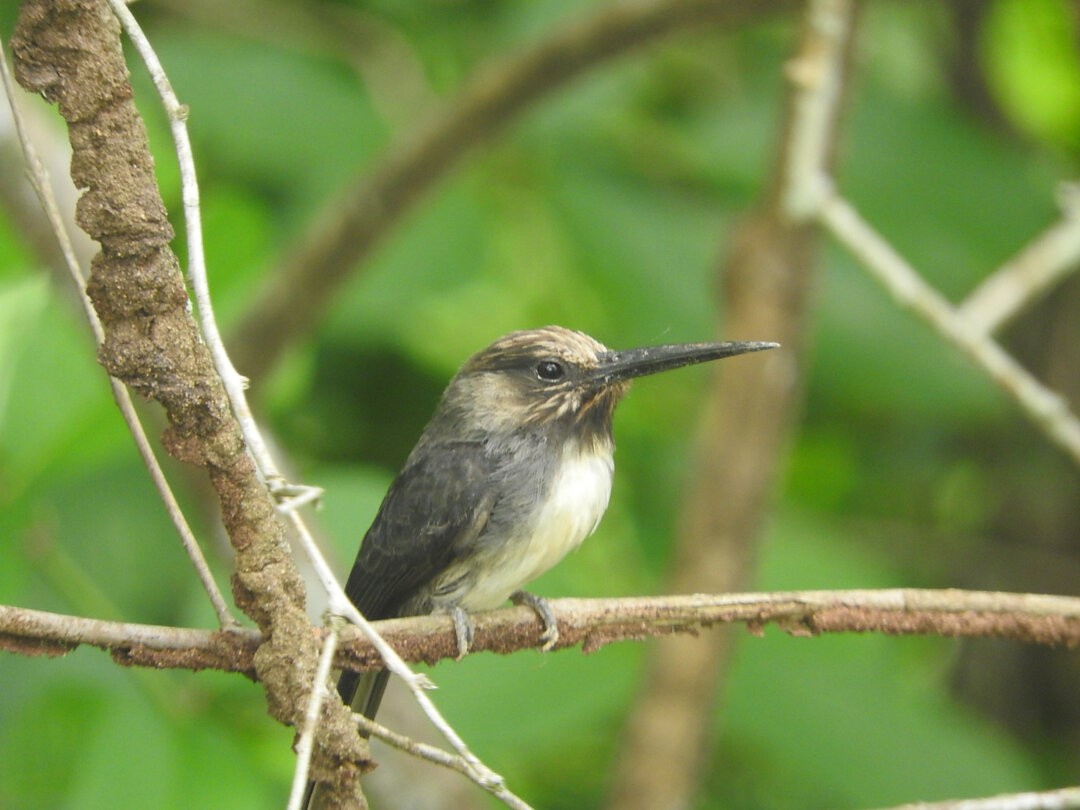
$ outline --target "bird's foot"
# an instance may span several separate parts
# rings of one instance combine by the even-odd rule
[[[557,621],[548,602],[543,598],[519,589],[511,595],[510,600],[516,605],[524,605],[529,607],[538,615],[544,628],[540,638],[543,643],[541,649],[546,652],[554,648],[560,637]]]
[[[462,660],[468,652],[474,637],[474,626],[467,612],[459,606],[455,606],[450,609],[450,615],[453,621],[458,649],[456,660]]]

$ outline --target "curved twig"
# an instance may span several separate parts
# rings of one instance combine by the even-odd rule
[[[233,628],[239,626],[215,580],[199,544],[163,472],[136,411],[128,389],[117,379],[109,377],[113,397],[132,436],[137,449],[172,523],[223,628]],[[0,74],[9,102],[18,139],[22,148],[30,182],[40,202],[50,227],[58,243],[63,261],[76,287],[79,299],[98,347],[105,341],[104,329],[86,293],[86,279],[52,189],[48,173],[23,125],[21,113],[15,100],[14,87],[3,50],[0,44]]]
[[[28,0],[22,4],[12,45],[18,82],[56,104],[67,123],[72,149],[71,174],[76,186],[85,190],[76,207],[77,223],[102,245],[93,261],[87,291],[105,331],[98,357],[110,374],[165,408],[170,424],[163,441],[171,455],[205,469],[219,499],[223,522],[236,552],[233,592],[236,604],[260,626],[264,638],[251,663],[266,691],[270,713],[283,723],[298,723],[314,672],[317,651],[304,608],[304,586],[288,554],[283,525],[247,451],[224,390],[189,309],[189,300],[176,258],[169,247],[173,234],[155,179],[145,128],[135,106],[115,17],[101,0]],[[336,758],[349,763],[366,762],[367,749],[351,730],[347,713],[340,705],[331,718],[344,731],[333,737]]]

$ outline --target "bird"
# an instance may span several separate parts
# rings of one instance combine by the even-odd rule
[[[392,484],[361,544],[344,592],[368,621],[440,612],[453,618],[459,659],[473,641],[471,613],[497,608],[508,601],[531,606],[541,619],[544,650],[558,642],[558,626],[547,602],[522,589],[578,547],[596,529],[608,505],[614,470],[613,414],[634,378],[680,367],[777,347],[777,343],[762,341],[683,343],[613,351],[586,334],[556,325],[507,334],[469,358],[448,384],[434,413]],[[386,669],[371,673],[343,672],[337,690],[345,703],[374,720],[390,673]]]

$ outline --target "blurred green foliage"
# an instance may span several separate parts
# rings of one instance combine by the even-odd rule
[[[784,19],[733,33],[695,31],[602,67],[537,107],[441,185],[340,295],[316,334],[293,348],[272,379],[253,381],[262,411],[306,480],[328,489],[321,524],[343,569],[447,378],[466,357],[506,330],[554,322],[582,329],[613,346],[708,338],[718,329],[716,267],[738,218],[759,195],[771,159],[795,22]],[[759,588],[949,586],[975,581],[966,563],[986,546],[1008,510],[1052,515],[1077,494],[1077,476],[990,384],[886,296],[839,250],[824,255],[808,402],[767,535]],[[994,128],[970,111],[949,83],[950,23],[945,4],[867,3],[850,121],[840,159],[842,183],[869,219],[948,295],[957,299],[1055,217],[1052,189],[1080,158],[1080,78],[1075,19],[1064,0],[1001,0],[989,4],[978,64],[1002,117]],[[132,621],[212,627],[213,618],[125,433],[71,295],[50,281],[10,220],[0,222],[0,603]],[[1022,739],[952,696],[944,673],[957,645],[930,639],[847,638],[793,639],[772,631],[744,642],[716,723],[721,733],[701,807],[856,807],[1054,786],[1072,778],[1044,739]],[[426,113],[392,121],[365,82],[337,54],[290,48],[290,31],[232,32],[209,11],[177,14],[149,0],[136,6],[191,117],[214,290],[221,319],[229,325],[319,209]],[[291,772],[290,732],[269,721],[259,688],[230,675],[122,670],[101,653],[83,649],[60,660],[0,656],[0,808],[282,807]],[[641,648],[624,644],[593,655],[478,656],[437,668],[440,704],[481,755],[539,808],[599,807],[625,713],[640,676]],[[611,509],[595,539],[535,585],[546,596],[658,593],[705,377],[690,370],[639,385],[617,416],[619,470]],[[436,96],[446,98],[486,60],[531,42],[582,8],[559,0],[526,3],[307,3],[308,14],[347,13],[376,22]],[[135,74],[169,210],[181,211],[167,131],[145,78]],[[211,544],[218,542],[197,480],[170,466],[182,498]],[[213,562],[223,584],[230,566],[218,543]],[[1034,491],[1054,494],[1033,507],[1020,502]],[[13,25],[13,6],[0,12],[5,37]]]

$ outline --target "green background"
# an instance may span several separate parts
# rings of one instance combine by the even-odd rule
[[[293,346],[271,377],[252,382],[260,410],[306,481],[327,488],[319,520],[338,567],[344,570],[388,483],[462,359],[508,330],[552,322],[585,330],[612,347],[709,338],[716,331],[715,268],[740,217],[760,195],[773,153],[797,19],[782,16],[731,33],[704,27],[603,65],[537,106],[445,180],[340,293],[316,332]],[[1078,473],[996,389],[833,247],[825,248],[816,305],[809,396],[769,518],[756,589],[948,586],[1076,592]],[[135,6],[190,116],[201,187],[211,283],[225,331],[321,206],[487,61],[536,41],[562,22],[599,5],[561,2],[305,3],[316,32],[274,29],[271,4],[265,20],[233,26],[206,10],[147,0]],[[1078,672],[1076,655],[989,644],[990,656],[1036,661],[987,696],[962,689],[964,648],[954,640],[865,637],[794,639],[774,630],[743,640],[715,720],[718,733],[700,808],[860,807],[1060,786],[1080,778],[1076,698],[1054,709],[1042,672]],[[945,3],[867,3],[852,102],[839,159],[841,186],[868,219],[954,301],[1057,217],[1054,184],[1075,174],[1080,152],[1080,22],[1065,0],[988,1],[976,62],[996,114],[980,113],[949,78],[955,38]],[[122,426],[71,293],[47,274],[10,218],[0,219],[0,603],[128,621],[211,627],[214,619]],[[283,807],[292,769],[291,732],[268,719],[259,687],[235,676],[121,669],[101,652],[81,649],[60,660],[0,656],[0,808]],[[438,703],[480,755],[537,808],[600,807],[645,649],[629,642],[596,653],[481,655],[435,668]],[[618,472],[609,513],[594,538],[532,589],[546,596],[608,596],[659,593],[706,377],[696,368],[639,384],[616,418]],[[137,69],[136,95],[147,118],[166,204],[180,211],[178,179],[161,113]],[[199,481],[166,461],[224,584],[229,568]],[[344,59],[333,32],[338,15],[362,22],[371,38],[358,61]],[[1009,328],[1004,341],[1024,352],[1045,344],[1040,311]],[[1051,296],[1072,315],[1058,341],[1080,345],[1076,283]],[[5,40],[14,22],[14,8],[0,10]]]

